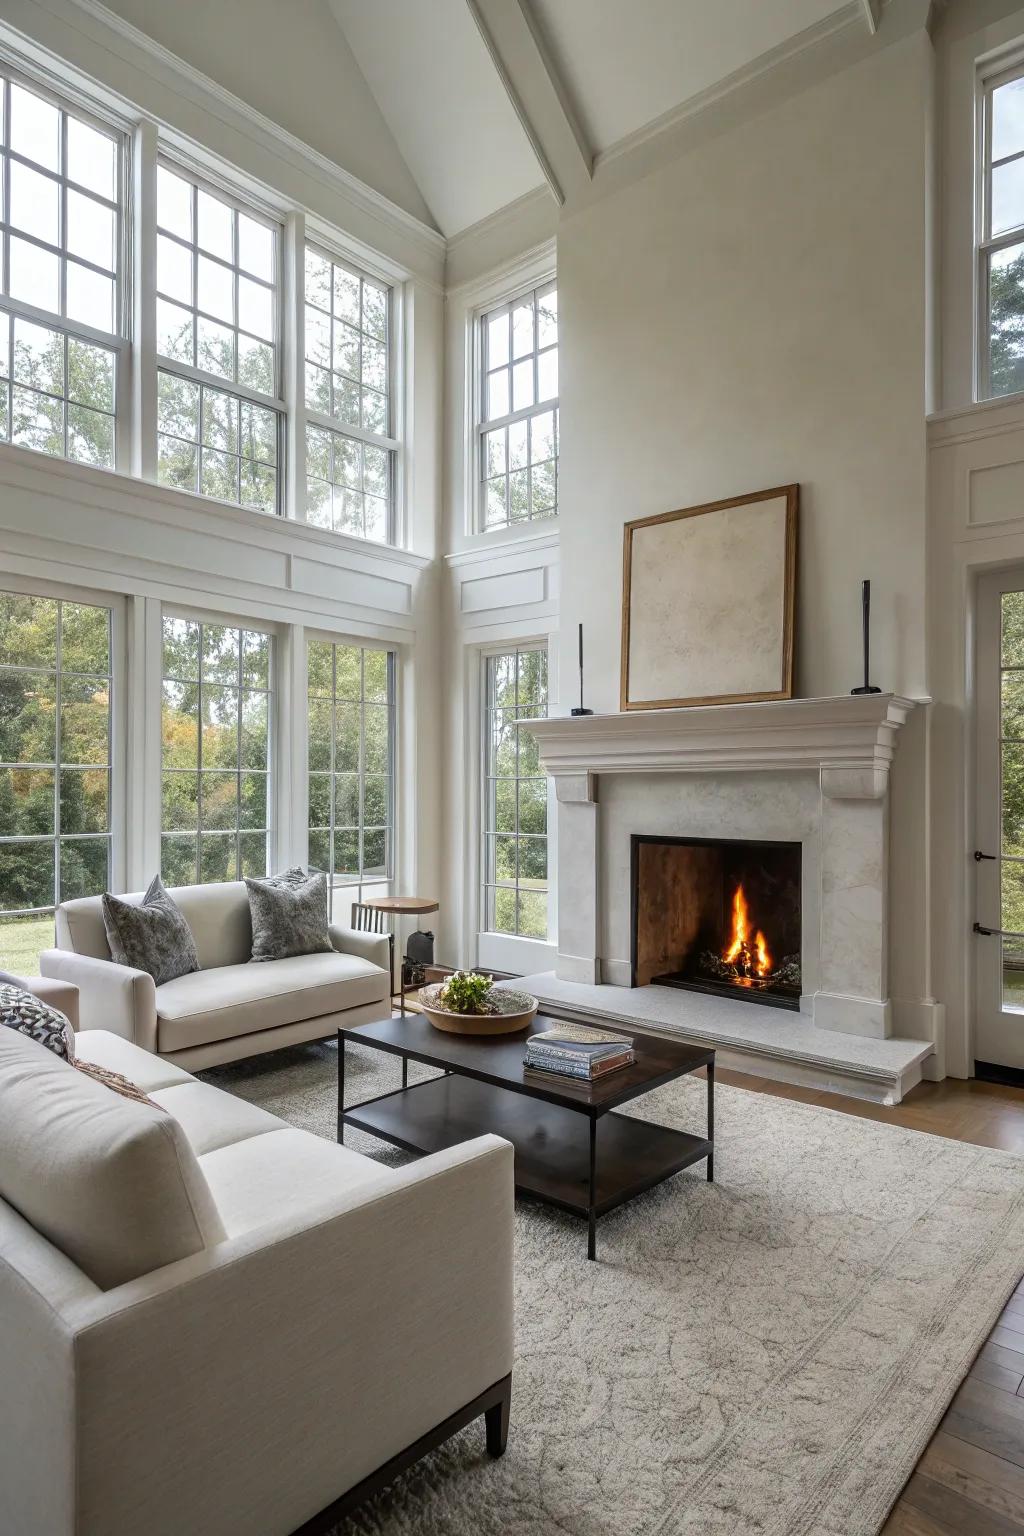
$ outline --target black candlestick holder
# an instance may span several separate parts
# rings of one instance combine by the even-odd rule
[[[572,717],[588,716],[593,714],[592,710],[584,707],[583,700],[583,625],[579,622],[578,629],[578,657],[580,700],[579,707],[572,708],[571,713]]]
[[[862,583],[862,633],[864,680],[863,685],[850,691],[853,696],[879,694],[881,689],[869,683],[870,669],[870,580],[864,579]]]

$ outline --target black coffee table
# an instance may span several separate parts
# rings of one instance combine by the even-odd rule
[[[338,1140],[343,1143],[346,1124],[410,1152],[428,1154],[485,1133],[498,1134],[514,1144],[516,1192],[588,1219],[588,1259],[596,1258],[596,1218],[692,1164],[706,1159],[708,1181],[713,1180],[714,1090],[714,1052],[630,1030],[636,1055],[635,1064],[588,1084],[526,1069],[523,1059],[526,1037],[558,1022],[538,1015],[528,1030],[513,1036],[475,1037],[452,1035],[436,1030],[423,1015],[408,1014],[339,1030]],[[702,1067],[707,1068],[707,1137],[616,1114],[615,1108]],[[346,1040],[403,1058],[403,1087],[357,1104],[344,1106]],[[408,1086],[407,1075],[409,1060],[442,1070],[446,1075]]]

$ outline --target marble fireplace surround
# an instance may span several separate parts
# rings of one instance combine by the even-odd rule
[[[607,716],[555,717],[520,724],[536,737],[545,771],[554,779],[557,805],[558,929],[557,977],[561,981],[630,987],[630,834],[792,840],[802,844],[802,1011],[821,1029],[881,1039],[893,1034],[888,982],[889,771],[898,735],[916,702],[893,693],[632,712]]]

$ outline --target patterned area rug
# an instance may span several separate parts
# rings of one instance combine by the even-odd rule
[[[469,1427],[339,1529],[339,1536],[726,1536],[874,1536],[1024,1268],[1024,1162],[1014,1156],[725,1086],[716,1092],[716,1183],[707,1185],[702,1168],[686,1171],[599,1222],[599,1263],[585,1261],[585,1225],[552,1210],[520,1202],[517,1211],[517,1347],[511,1434],[507,1454],[495,1463],[484,1452],[482,1424]],[[294,1049],[206,1073],[207,1079],[317,1134],[334,1137],[337,1050],[325,1045]],[[701,1128],[705,1083],[686,1078],[637,1102],[634,1113],[689,1129]],[[399,1065],[376,1053],[349,1048],[346,1083],[353,1101],[398,1085]],[[389,1163],[404,1159],[372,1138],[349,1132],[350,1145]]]

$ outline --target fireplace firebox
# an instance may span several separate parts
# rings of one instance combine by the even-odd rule
[[[632,985],[656,984],[689,989],[777,1007],[798,1009],[801,992],[801,845],[797,842],[719,840],[634,834],[631,841]]]

